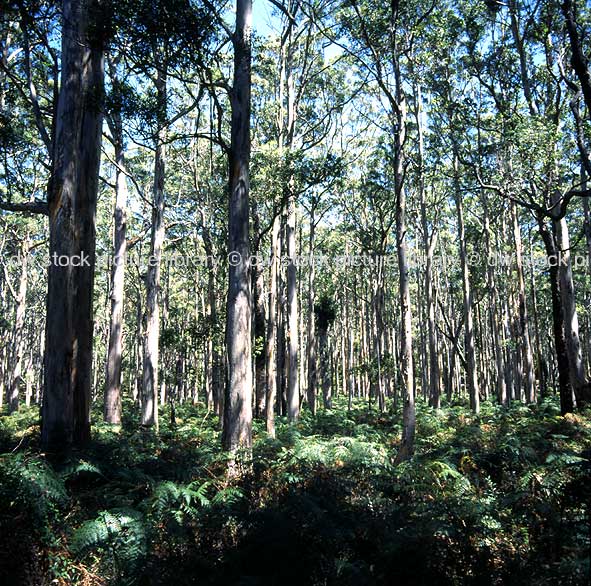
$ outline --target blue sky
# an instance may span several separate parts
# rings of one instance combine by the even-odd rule
[[[272,22],[276,20],[272,15],[271,11],[272,5],[268,0],[253,0],[253,28],[256,32],[258,36],[264,37],[273,32]]]

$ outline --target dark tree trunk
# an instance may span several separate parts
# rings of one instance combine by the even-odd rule
[[[102,100],[104,79],[103,46],[98,18],[99,4],[94,0],[63,0],[63,10],[61,87],[58,105],[52,173],[48,194],[50,242],[49,247],[50,259],[70,258],[66,267],[52,261],[48,270],[45,364],[41,441],[44,451],[62,450],[73,444],[82,444],[90,438],[90,406],[92,375],[93,301],[96,226],[95,222],[102,125]]]
[[[588,114],[591,115],[591,73],[586,59],[583,50],[580,37],[577,29],[576,16],[576,4],[575,0],[564,0],[561,6],[565,19],[571,47],[571,64],[580,82]]]
[[[330,353],[328,341],[328,333],[326,329],[319,327],[318,330],[318,337],[320,364],[320,374],[322,390],[323,403],[324,409],[332,409],[332,384],[330,362]]]
[[[553,330],[555,349],[557,359],[558,377],[561,411],[562,415],[574,411],[573,392],[570,382],[568,357],[564,329],[564,319],[561,300],[558,267],[556,262],[551,262],[549,267],[551,291]],[[552,232],[549,231],[544,219],[538,218],[539,231],[545,246],[546,252],[549,259],[557,259],[557,249]]]
[[[252,283],[254,294],[254,300],[253,340],[255,348],[254,369],[255,367],[255,414],[257,418],[263,417],[265,412],[266,392],[266,369],[265,350],[266,324],[265,315],[264,278],[263,263],[256,263],[252,270]],[[253,201],[252,208],[255,238],[257,242],[260,234],[260,221],[256,202]],[[253,258],[257,257],[259,250],[257,249],[253,251]]]

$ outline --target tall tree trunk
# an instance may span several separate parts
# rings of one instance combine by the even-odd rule
[[[426,308],[428,327],[428,371],[429,377],[428,388],[429,405],[434,408],[439,409],[441,403],[439,386],[440,382],[440,376],[438,358],[438,352],[437,333],[435,317],[435,303],[433,281],[433,259],[437,236],[433,229],[430,232],[427,216],[427,207],[424,172],[424,153],[422,95],[420,85],[415,88],[416,106],[415,115],[418,131],[419,175],[420,214],[421,220],[423,247],[425,258],[425,274]]]
[[[18,411],[20,388],[23,383],[23,375],[24,333],[24,322],[25,318],[28,277],[29,249],[30,244],[28,233],[21,244],[19,260],[21,264],[21,273],[20,273],[18,290],[14,292],[15,312],[12,345],[12,360],[8,390],[8,407],[10,412]]]
[[[154,426],[158,429],[159,371],[160,304],[159,300],[162,256],[165,236],[165,223],[164,219],[165,199],[164,183],[165,179],[167,120],[167,75],[165,63],[158,63],[156,83],[157,97],[157,117],[158,129],[155,154],[150,254],[146,278],[146,304],[143,361],[142,409],[141,420],[142,425],[148,427]]]
[[[207,313],[208,333],[205,352],[207,357],[207,366],[205,374],[206,384],[208,388],[207,402],[210,409],[213,404],[214,412],[222,419],[223,415],[222,411],[221,362],[217,342],[217,325],[218,319],[216,295],[216,266],[214,245],[204,211],[201,209],[201,234],[206,256],[207,280]]]
[[[49,246],[50,259],[68,258],[66,267],[50,261],[47,293],[45,365],[41,439],[42,448],[47,451],[59,451],[73,444],[82,444],[90,438],[90,403],[92,378],[93,298],[96,226],[95,222],[102,125],[102,101],[104,79],[102,30],[98,25],[100,6],[96,0],[64,0],[62,7],[62,53],[61,86],[58,104],[51,178],[48,192],[50,241]]]
[[[328,324],[324,324],[320,323],[318,326],[318,351],[320,359],[320,375],[324,409],[328,410],[332,409],[332,385],[331,370],[330,366],[331,362],[330,351],[328,340]]]
[[[563,310],[560,289],[560,278],[557,263],[558,255],[553,233],[548,229],[544,218],[538,218],[539,231],[545,246],[547,258],[556,261],[549,263],[552,309],[553,331],[556,356],[557,360],[558,376],[561,411],[562,415],[574,411],[573,391],[570,380],[570,373],[569,360],[566,346]]]
[[[525,398],[527,403],[533,403],[536,399],[534,365],[533,354],[531,341],[527,308],[527,304],[523,263],[523,250],[520,227],[518,221],[516,205],[511,201],[511,209],[513,224],[513,236],[515,248],[516,260],[516,266],[518,278],[518,340],[522,349],[522,362],[524,367],[525,389]]]
[[[406,138],[406,99],[403,94],[402,81],[397,50],[395,46],[393,50],[396,87],[396,99],[394,133],[394,182],[396,209],[396,240],[399,276],[400,324],[400,365],[403,390],[403,425],[401,445],[397,457],[398,462],[410,458],[414,452],[414,444],[416,421],[412,334],[412,310],[410,296],[410,286],[409,265],[407,255],[406,196],[404,184],[404,146]],[[397,3],[394,2],[396,9],[392,15],[392,20],[394,31],[397,15]]]
[[[299,390],[298,361],[299,344],[297,286],[296,247],[296,201],[293,192],[293,186],[290,185],[286,230],[288,264],[287,265],[287,335],[288,339],[287,348],[288,383],[287,390],[287,414],[289,421],[294,422],[299,418],[300,402]]]
[[[478,413],[480,409],[480,403],[474,332],[472,297],[470,282],[469,266],[467,260],[466,241],[462,195],[460,190],[459,177],[459,165],[457,147],[454,142],[453,164],[454,170],[454,191],[458,228],[458,243],[462,276],[463,311],[464,317],[464,347],[466,362],[466,384],[469,395],[471,408],[474,413]]]
[[[266,335],[264,285],[264,272],[262,263],[256,263],[252,270],[252,282],[254,293],[254,310],[253,339],[255,346],[255,357],[254,361],[255,373],[255,415],[258,417],[263,417],[265,412],[266,390],[266,382],[265,339]],[[253,199],[252,208],[254,227],[255,241],[258,241],[260,230],[260,222],[256,203]],[[257,249],[253,251],[253,258],[257,258],[259,250]]]
[[[381,412],[386,410],[384,383],[382,373],[383,335],[383,310],[384,306],[383,263],[386,247],[386,236],[382,235],[381,243],[377,261],[377,272],[375,279],[373,290],[373,304],[372,302],[373,316],[374,354],[376,361],[376,374],[378,405]]]
[[[285,267],[283,262],[279,264],[278,273],[278,312],[277,321],[278,325],[277,340],[277,375],[278,413],[285,416],[287,412],[286,395],[287,397],[287,377],[286,372],[287,350],[286,338],[287,328],[287,313],[286,308],[287,304],[286,293]],[[281,258],[285,258],[286,252],[286,216],[282,214],[279,240],[278,242]]]
[[[308,312],[307,335],[307,400],[309,408],[312,414],[316,413],[317,364],[315,330],[315,316],[314,312],[315,298],[315,276],[314,255],[316,218],[315,217],[315,207],[313,202],[310,213],[309,244],[309,262],[308,289]]]
[[[229,184],[230,189],[229,208],[229,271],[226,332],[228,375],[224,405],[224,420],[222,442],[224,449],[234,452],[239,448],[250,448],[252,443],[252,368],[251,345],[251,297],[249,223],[249,173],[250,139],[251,65],[251,34],[252,0],[237,0],[236,17],[236,31],[233,39],[234,51],[234,80],[231,98],[232,111],[231,130],[231,144],[229,166],[230,173]]]
[[[295,188],[295,178],[292,163],[289,159],[287,163],[289,176],[286,186],[287,194],[287,208],[285,241],[288,262],[286,270],[287,324],[287,383],[286,396],[288,421],[295,422],[299,418],[300,404],[299,372],[298,368],[299,358],[299,336],[296,256],[297,252],[296,232],[297,196]],[[288,27],[287,41],[288,45],[284,53],[285,57],[284,70],[286,91],[285,95],[287,104],[285,129],[282,133],[281,140],[285,140],[288,154],[294,146],[295,128],[297,114],[295,85],[293,68],[294,48],[292,38],[292,24],[290,20]]]
[[[496,390],[497,400],[500,405],[508,406],[508,399],[505,374],[504,345],[502,339],[502,326],[500,322],[500,313],[499,309],[497,281],[493,265],[487,261],[487,284],[489,299],[490,319],[494,345],[495,369]],[[485,247],[487,254],[494,250],[493,249],[490,237],[490,226],[489,215],[486,194],[482,197],[482,203],[484,211],[484,229]]]
[[[275,437],[275,405],[277,394],[277,385],[276,362],[275,350],[277,341],[277,287],[278,269],[280,250],[279,240],[280,224],[280,215],[275,215],[273,222],[271,236],[271,259],[269,289],[268,318],[267,323],[266,352],[265,350],[267,385],[266,386],[267,395],[266,400],[266,430],[270,437]]]
[[[547,394],[547,364],[542,349],[541,335],[539,322],[537,301],[536,288],[534,274],[533,263],[530,261],[530,279],[531,303],[533,318],[536,353],[537,357],[537,362],[540,397],[545,398]],[[530,238],[529,246],[530,256],[533,260],[532,243]]]
[[[111,277],[111,304],[108,348],[106,370],[106,381],[104,397],[104,418],[106,422],[117,425],[121,424],[121,379],[123,324],[123,306],[126,252],[126,208],[128,195],[126,177],[124,172],[125,166],[123,138],[123,131],[119,113],[112,116],[111,132],[114,140],[116,169],[115,174],[116,198],[114,216],[114,236],[113,263]]]
[[[568,356],[569,376],[571,386],[577,401],[577,406],[581,407],[589,402],[589,391],[587,387],[579,335],[578,317],[576,307],[575,295],[573,279],[568,229],[565,217],[553,222],[558,254],[558,274],[563,314],[566,351]]]

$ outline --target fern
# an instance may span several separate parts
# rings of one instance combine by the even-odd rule
[[[180,526],[188,519],[194,519],[198,516],[199,509],[208,506],[211,502],[207,495],[207,491],[210,485],[209,482],[201,483],[193,482],[186,485],[177,484],[171,481],[166,481],[157,485],[150,500],[149,507],[152,515],[156,522],[168,522],[172,521]]]
[[[51,524],[57,517],[58,513],[68,501],[68,496],[63,481],[44,460],[24,454],[8,454],[0,457],[0,499],[12,514],[19,510],[30,518],[32,527],[41,534],[43,539],[48,540],[52,538]]]
[[[235,487],[228,487],[223,489],[216,493],[211,502],[212,504],[216,505],[227,506],[231,506],[235,504],[244,498],[244,493]]]
[[[108,511],[101,511],[95,519],[87,521],[74,531],[70,543],[70,550],[76,555],[81,558],[91,553],[101,553],[100,559],[106,573],[112,573],[117,581],[129,584],[133,582],[139,566],[147,553],[147,532],[142,514],[137,510],[130,508],[121,508]]]
[[[62,478],[68,480],[72,480],[81,476],[85,475],[102,477],[103,474],[99,467],[89,462],[82,460],[71,464],[64,469],[61,474]]]

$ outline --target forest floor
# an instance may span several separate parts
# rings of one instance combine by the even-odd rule
[[[139,431],[138,421],[128,415],[119,434],[100,423],[95,425],[92,445],[58,465],[48,463],[38,449],[38,410],[31,408],[0,418],[0,582],[9,586],[56,584],[107,585],[317,585],[558,584],[589,584],[591,477],[591,412],[561,417],[554,400],[530,407],[516,405],[508,410],[485,405],[477,418],[462,406],[443,408],[437,413],[419,405],[416,456],[408,463],[393,465],[400,436],[400,414],[379,414],[358,402],[350,412],[337,398],[335,409],[311,417],[306,411],[295,427],[279,418],[276,439],[267,438],[262,422],[256,422],[253,467],[241,478],[229,483],[214,418],[200,406],[184,405],[176,408],[176,426],[170,425],[170,411],[162,411],[160,435]],[[130,413],[136,410],[128,403],[123,411]]]

